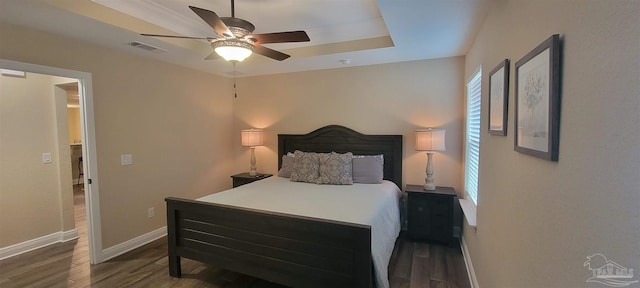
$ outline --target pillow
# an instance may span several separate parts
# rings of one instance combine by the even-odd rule
[[[353,167],[352,177],[354,183],[375,184],[382,183],[383,179],[383,170],[384,162],[383,155],[372,155],[368,156],[358,155],[353,157],[353,161],[352,159]]]
[[[282,163],[281,168],[278,172],[278,176],[281,177],[287,178],[291,177],[291,176],[293,169],[294,158],[292,153],[288,153],[287,155],[283,155],[282,158]]]
[[[319,165],[317,153],[307,153],[297,150],[294,152],[293,163],[293,169],[291,175],[290,180],[296,182],[301,182],[316,183],[319,175]]]
[[[352,173],[352,162],[353,154],[350,152],[343,154],[332,152],[330,153],[324,153],[318,154],[319,164],[319,176],[316,183],[319,184],[326,184],[349,185],[353,184]]]

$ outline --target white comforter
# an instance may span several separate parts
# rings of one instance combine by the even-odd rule
[[[395,243],[400,231],[399,206],[400,189],[392,182],[384,180],[382,184],[325,185],[292,182],[288,179],[274,176],[266,179],[221,192],[202,197],[197,200],[203,201],[304,216],[361,224],[370,225],[372,237],[372,255],[377,287],[388,288],[389,284],[387,272],[389,262]]]

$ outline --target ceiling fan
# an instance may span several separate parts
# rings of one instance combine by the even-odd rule
[[[215,12],[192,6],[188,7],[210,26],[211,26],[218,37],[196,37],[152,34],[140,34],[144,36],[177,38],[190,39],[203,39],[209,41],[214,50],[205,60],[216,59],[221,57],[228,61],[242,61],[254,53],[259,54],[280,61],[287,59],[290,55],[262,46],[261,44],[276,43],[299,42],[308,42],[310,39],[305,31],[294,31],[259,34],[251,34],[256,29],[253,24],[245,20],[235,17],[234,0],[231,0],[231,17],[219,17]]]

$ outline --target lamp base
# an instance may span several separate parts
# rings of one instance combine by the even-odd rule
[[[424,186],[424,190],[432,191],[436,190],[436,187],[434,183],[432,182],[430,183],[426,181],[429,181],[425,179],[426,182]]]
[[[251,158],[250,165],[251,163],[249,175],[252,176],[256,176],[258,175],[256,167],[255,148],[256,147],[250,147],[251,151]]]
[[[436,190],[435,184],[434,183],[432,157],[433,153],[431,152],[427,152],[427,162],[426,173],[424,189],[427,190],[431,191]]]

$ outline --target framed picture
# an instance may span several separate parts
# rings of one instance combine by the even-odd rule
[[[490,81],[489,82],[489,113],[488,130],[490,135],[507,136],[508,104],[509,78],[509,60],[505,59],[490,72],[489,77]]]
[[[560,43],[559,34],[554,34],[521,59],[515,63],[516,81],[514,143],[514,150],[526,154],[552,161],[558,161],[560,102]]]

